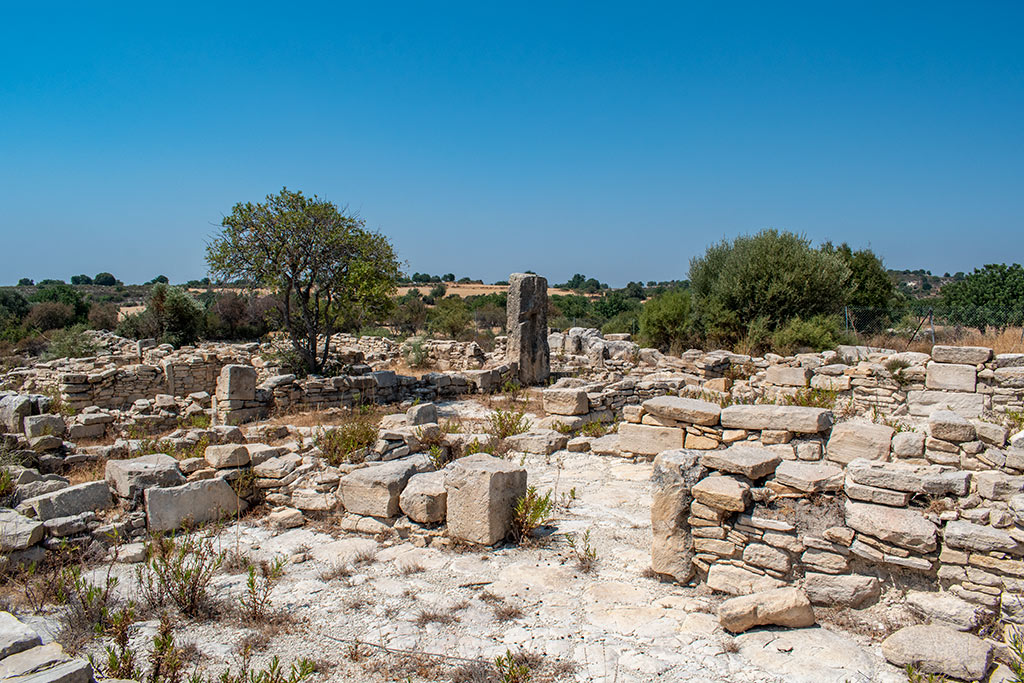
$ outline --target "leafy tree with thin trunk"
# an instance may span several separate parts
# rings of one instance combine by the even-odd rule
[[[391,244],[383,235],[366,229],[364,221],[326,200],[283,188],[279,194],[267,195],[265,203],[237,203],[222,222],[221,231],[207,247],[207,261],[212,275],[221,279],[242,281],[277,292],[283,308],[283,323],[295,351],[310,373],[322,373],[329,357],[331,334],[341,329],[357,329],[371,317],[377,317],[387,312],[400,274],[400,267]]]

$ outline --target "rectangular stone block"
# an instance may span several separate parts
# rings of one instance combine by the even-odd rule
[[[482,545],[493,545],[505,539],[510,534],[513,509],[516,501],[527,494],[527,474],[525,469],[518,467],[510,462],[482,453],[459,459],[445,470],[445,485],[447,492],[447,508],[446,513],[448,534],[452,538]]]
[[[927,364],[926,385],[927,389],[963,392],[975,392],[977,379],[977,369],[973,365],[953,364],[931,362]]]
[[[811,370],[801,367],[790,367],[777,365],[769,366],[766,372],[765,381],[767,383],[779,386],[787,386],[807,388],[811,375]]]

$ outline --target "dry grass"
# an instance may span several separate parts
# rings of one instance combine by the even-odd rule
[[[98,459],[98,460],[86,462],[74,466],[64,475],[68,480],[70,485],[75,485],[99,480],[104,478],[105,474],[106,459]]]
[[[992,348],[996,354],[1024,352],[1021,327],[1009,327],[1002,330],[991,328],[982,333],[976,329],[962,329],[936,327],[935,344],[946,344],[962,346],[978,346]],[[859,343],[869,346],[887,348],[892,348],[898,351],[906,350],[925,353],[930,353],[932,348],[931,331],[924,326],[908,347],[906,338],[882,334],[862,337]]]
[[[446,625],[459,622],[459,617],[454,613],[454,609],[440,610],[442,609],[424,609],[418,613],[415,622],[418,626],[423,627],[431,623],[436,623]]]
[[[514,621],[522,617],[523,613],[522,609],[517,605],[510,603],[503,603],[493,606],[493,613],[496,620],[500,622]]]

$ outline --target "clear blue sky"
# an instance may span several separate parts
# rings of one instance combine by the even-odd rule
[[[407,3],[4,3],[0,42],[0,283],[110,270],[129,283],[165,274],[176,282],[205,275],[204,242],[236,201],[258,200],[285,185],[347,204],[390,238],[410,270],[493,280],[529,268],[560,282],[579,271],[613,284],[686,277],[689,258],[720,239],[773,226],[876,250],[890,267],[956,272],[991,262],[1024,261],[1024,2],[746,3],[465,3],[420,1]]]

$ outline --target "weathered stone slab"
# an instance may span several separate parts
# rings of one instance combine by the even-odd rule
[[[710,589],[734,595],[748,595],[754,593],[771,590],[784,586],[784,582],[767,575],[757,573],[731,564],[717,563],[711,566],[707,575],[706,584]]]
[[[930,552],[936,549],[937,527],[920,513],[914,510],[847,501],[845,505],[846,524],[857,531],[904,548],[921,552]]]
[[[447,492],[445,486],[445,476],[443,472],[426,472],[412,475],[399,498],[400,509],[413,521],[423,524],[431,524],[445,521],[447,505]]]
[[[685,430],[669,427],[660,427],[628,423],[620,423],[617,434],[618,440],[618,448],[639,455],[654,456],[665,450],[679,449],[683,447]]]
[[[852,420],[835,425],[832,429],[831,435],[826,447],[826,459],[836,462],[846,464],[857,458],[872,460],[888,460],[891,448],[891,443],[895,430],[887,425],[873,423],[861,420]]]
[[[0,431],[11,433],[21,433],[23,429],[23,421],[25,417],[30,415],[32,411],[32,400],[27,396],[11,394],[0,398]]]
[[[723,427],[733,429],[762,430],[766,429],[777,430],[786,430],[799,433],[817,433],[828,429],[832,423],[831,413],[826,409],[796,406],[762,405],[734,405],[723,408],[720,419]]]
[[[105,479],[115,494],[122,498],[134,500],[141,498],[143,489],[153,487],[171,487],[185,484],[185,479],[178,466],[177,460],[166,454],[151,454],[125,460],[108,460],[105,469]]]
[[[30,415],[25,417],[23,422],[25,436],[30,439],[43,436],[52,436],[61,437],[65,434],[66,428],[64,420],[61,416],[52,414],[43,414],[39,415]]]
[[[841,575],[807,572],[804,577],[803,586],[804,590],[813,604],[826,606],[841,606],[855,608],[859,608],[875,602],[880,598],[880,582],[876,577],[857,575]]]
[[[984,395],[975,393],[935,391],[915,391],[908,391],[907,405],[909,413],[914,416],[927,417],[936,410],[951,410],[964,417],[971,418],[980,418],[984,411]]]
[[[837,466],[824,463],[796,461],[783,461],[777,468],[775,472],[775,479],[780,483],[798,490],[810,493],[841,490],[843,483],[843,470]]]
[[[946,546],[985,553],[1000,552],[1016,552],[1020,546],[1009,533],[991,526],[984,526],[961,520],[947,522],[943,530],[943,540]]]
[[[415,474],[430,471],[433,467],[429,460],[423,454],[373,465],[356,470],[341,478],[339,488],[339,493],[346,511],[354,514],[388,518],[396,516],[400,509],[400,496],[410,478]]]
[[[36,513],[36,518],[42,521],[58,517],[74,516],[87,511],[97,511],[109,507],[113,503],[110,489],[106,481],[94,481],[68,487],[25,500],[22,504],[32,507]]]
[[[439,422],[436,405],[428,402],[411,406],[406,413],[406,421],[409,426],[415,426]]]
[[[802,367],[791,367],[776,365],[772,365],[767,368],[765,379],[766,383],[778,386],[785,386],[805,388],[808,386],[812,373],[810,369]]]
[[[692,560],[694,552],[688,517],[693,500],[692,487],[706,475],[706,470],[699,462],[699,455],[695,452],[683,450],[664,451],[654,459],[652,475],[652,502],[651,506],[652,540],[651,569],[659,574],[671,576],[680,583],[686,583],[693,577],[694,571]]]
[[[202,524],[244,512],[247,508],[246,502],[238,497],[227,481],[221,478],[213,478],[188,483],[174,487],[145,489],[144,496],[147,524],[151,532],[176,530],[183,527],[187,522],[191,524]]]
[[[257,372],[253,366],[237,364],[230,364],[223,367],[217,381],[216,396],[219,401],[254,401],[257,379]]]
[[[986,362],[992,358],[993,352],[991,348],[972,346],[960,346],[934,345],[931,354],[933,360],[940,363],[965,364],[975,365]]]
[[[758,446],[734,445],[722,450],[705,452],[701,457],[702,464],[711,469],[733,474],[740,474],[754,480],[760,479],[773,473],[781,461],[780,457],[772,451]]]
[[[20,621],[8,612],[0,612],[0,660],[12,655],[32,648],[41,645],[41,638],[34,630]]]
[[[494,545],[507,537],[511,529],[512,510],[516,500],[525,495],[527,490],[527,472],[508,461],[485,454],[477,454],[456,460],[445,471],[445,483],[448,495],[446,516],[448,535],[453,538],[483,545]]]
[[[931,362],[927,366],[926,380],[925,385],[927,389],[961,392],[974,392],[976,388],[977,376],[977,369],[972,365],[950,364]]]
[[[220,445],[211,445],[206,448],[204,456],[208,464],[215,469],[220,469],[241,467],[250,463],[250,457],[249,452],[245,445],[241,444],[222,444]]]
[[[780,588],[778,589],[732,598],[723,602],[719,607],[718,614],[720,623],[724,629],[733,633],[741,633],[755,626],[774,625],[792,628],[801,628],[811,626],[816,622],[813,610],[806,594],[801,590],[794,588]]]
[[[73,659],[64,653],[60,645],[54,642],[18,652],[0,661],[0,680],[16,683],[91,683],[93,676],[92,668],[88,661],[81,659]]]
[[[718,424],[722,409],[716,404],[695,399],[675,396],[661,396],[646,400],[642,405],[648,413],[680,422],[709,426]]]
[[[992,659],[992,646],[976,636],[958,631],[947,626],[934,624],[930,625],[915,625],[901,629],[884,640],[881,647],[883,654],[890,663],[901,668],[913,665],[921,672],[939,674],[970,681],[979,680],[986,674]]]
[[[921,617],[930,621],[947,625],[959,631],[970,631],[981,625],[987,616],[986,610],[977,605],[968,602],[948,592],[942,591],[931,592],[925,591],[908,591],[905,597],[907,605],[911,610]]]
[[[971,477],[971,473],[951,467],[935,465],[916,465],[898,462],[886,463],[860,459],[850,462],[846,469],[847,478],[858,484],[918,494],[963,496],[967,494]]]
[[[8,552],[24,550],[40,542],[44,534],[44,525],[40,522],[24,516],[11,509],[0,509],[0,552]]]
[[[589,400],[586,391],[582,389],[566,388],[545,389],[542,393],[544,409],[548,414],[557,415],[586,415],[589,411]]]
[[[548,455],[566,447],[568,440],[567,436],[555,430],[547,429],[545,430],[536,430],[506,437],[505,442],[511,450],[521,452]]]
[[[701,503],[717,509],[738,512],[744,511],[749,503],[749,485],[731,476],[711,476],[704,479],[693,486],[692,491],[694,498]]]
[[[929,416],[929,434],[934,438],[957,443],[971,441],[976,438],[976,431],[972,423],[960,415],[952,411],[944,410],[936,410]]]

